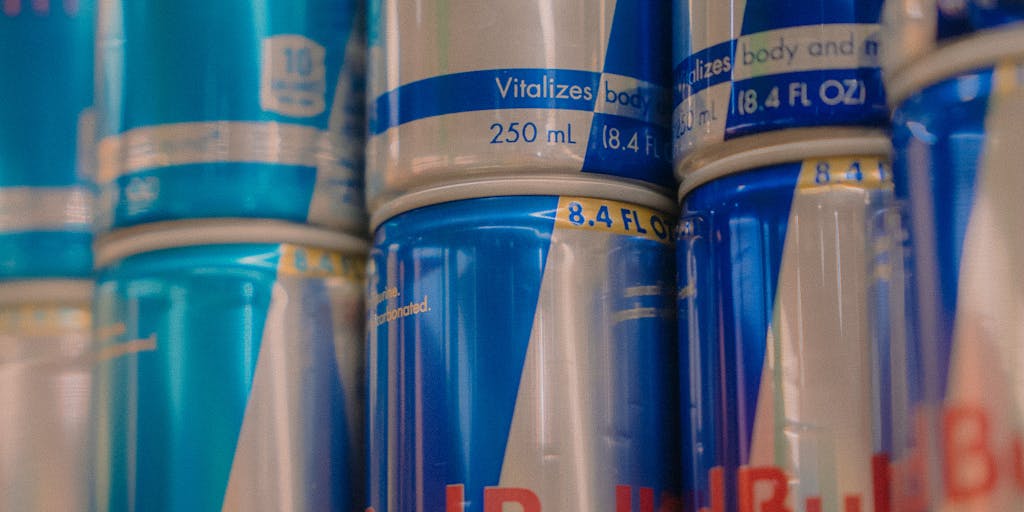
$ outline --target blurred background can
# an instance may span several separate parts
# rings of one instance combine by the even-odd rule
[[[92,269],[91,251],[94,190],[92,185],[94,120],[90,107],[93,102],[93,41],[95,14],[95,0],[36,1],[8,0],[0,4],[0,64],[4,77],[0,82],[0,244],[0,280],[64,277],[88,277]]]
[[[908,66],[950,44],[977,38],[991,38],[993,43],[984,50],[1005,56],[1021,52],[1024,45],[1020,34],[1022,27],[1019,22],[1024,20],[1024,4],[1019,0],[886,0],[883,10],[884,41],[883,63],[887,84],[907,70]],[[983,47],[975,46],[965,50],[971,52],[981,52]]]
[[[669,191],[673,187],[668,123],[670,111],[669,2],[642,0],[572,0],[505,2],[477,2],[470,0],[371,0],[369,21],[370,83],[367,195],[371,211],[411,189],[472,177],[595,173],[622,179],[638,180]]]
[[[1024,482],[1021,478],[1024,465],[1024,371],[1024,326],[1020,323],[1024,292],[1020,271],[1024,256],[1021,220],[1024,216],[1024,180],[1019,169],[1024,156],[1019,127],[1024,116],[1024,54],[992,60],[992,39],[964,40],[943,48],[906,71],[893,120],[895,191],[905,210],[910,238],[909,274],[913,292],[906,300],[914,322],[906,342],[907,364],[904,395],[898,398],[910,404],[900,429],[894,431],[893,475],[896,504],[906,510],[1018,510],[1024,507]]]
[[[374,218],[377,226],[368,274],[369,470],[369,509],[375,511],[436,510],[485,512],[518,507],[525,512],[548,510],[675,510],[678,503],[677,381],[672,283],[671,200],[637,186],[614,185],[597,179],[526,178],[471,181],[416,192],[386,205]]]
[[[35,280],[0,284],[0,411],[0,505],[2,510],[47,510],[80,511],[90,510],[89,502],[92,474],[90,466],[91,428],[95,413],[92,398],[96,352],[92,336],[90,304],[93,284],[88,281],[66,280]]]
[[[364,12],[355,0],[248,1],[154,0],[100,0],[97,39],[98,180],[102,191],[98,227],[103,231],[147,222],[210,217],[256,217],[281,219],[364,233],[362,186],[365,39],[363,27]]]
[[[362,301],[365,241],[323,230],[276,221],[181,221],[128,229],[100,240],[96,251],[99,270],[95,301],[96,332],[102,356],[95,388],[98,404],[95,508],[101,510],[354,510],[362,495],[363,356]]]
[[[683,510],[751,510],[755,503],[770,503],[782,510],[888,511],[887,458],[883,441],[874,431],[878,413],[873,382],[878,380],[871,318],[872,222],[893,205],[888,141],[881,133],[872,138],[838,140],[813,146],[798,142],[787,148],[768,147],[753,149],[699,169],[680,191],[683,212],[676,233],[680,349],[682,381]]]

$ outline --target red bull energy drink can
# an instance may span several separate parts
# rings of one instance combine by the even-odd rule
[[[826,126],[884,126],[888,118],[879,58],[881,52],[880,31],[881,0],[674,0],[674,99],[673,134],[677,178],[684,168],[694,168],[688,161],[726,141],[755,133],[779,143],[813,137],[817,131],[806,128]]]
[[[96,335],[101,357],[95,389],[98,412],[93,510],[352,510],[362,501],[363,365],[362,296],[366,245],[361,240],[312,227],[268,220],[241,221],[182,221],[125,229],[101,239],[97,247],[98,276],[95,300]]]
[[[0,279],[84,278],[90,276],[94,189],[92,184],[94,120],[91,107],[93,100],[93,38],[96,7],[94,0],[5,0],[0,3],[0,69],[4,77],[0,83],[0,246]]]
[[[428,510],[463,512],[575,510],[618,512],[678,510],[678,413],[671,233],[674,206],[669,199],[638,186],[619,185],[596,179],[525,178],[466,182],[417,191],[375,212],[375,238],[368,272],[369,470],[368,512]]]
[[[362,205],[365,39],[361,4],[355,0],[273,0],[254,3],[248,0],[100,0],[97,39],[98,182],[101,188],[98,228],[104,231],[150,222],[215,217],[273,218],[364,233],[366,220]]]
[[[367,149],[367,197],[371,212],[409,190],[472,177],[555,174],[571,177],[593,173],[621,179],[639,181],[668,192],[675,187],[671,174],[669,67],[670,30],[668,2],[644,0],[559,0],[479,3],[473,0],[370,0],[369,5],[369,137]]]
[[[900,510],[927,511],[1023,510],[1024,502],[1024,388],[1021,365],[1024,354],[1024,333],[1019,312],[1024,300],[1019,268],[1024,248],[1021,232],[1023,182],[1019,170],[1024,154],[1020,141],[1020,120],[1024,114],[1024,56],[987,62],[984,47],[972,54],[949,47],[939,50],[930,63],[934,69],[908,69],[908,91],[894,113],[894,164],[896,192],[907,213],[910,238],[909,272],[914,288],[906,303],[915,322],[906,341],[907,364],[902,429],[895,431],[893,470],[895,498]],[[972,71],[940,73],[965,68]]]
[[[88,511],[92,474],[90,466],[91,427],[95,412],[91,395],[94,384],[95,347],[91,333],[91,282],[71,280],[37,280],[0,283],[0,411],[0,507],[4,510],[41,510]]]
[[[871,323],[871,222],[891,205],[892,187],[887,138],[878,134],[872,138],[834,140],[813,157],[803,146],[754,148],[696,170],[680,190],[682,210],[676,234],[682,415],[683,510],[693,512],[817,511],[888,512],[887,457],[876,426],[874,347]]]

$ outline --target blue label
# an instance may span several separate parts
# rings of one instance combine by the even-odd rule
[[[369,273],[370,457],[370,509],[378,512],[415,509],[479,512],[515,502],[528,511],[579,509],[581,503],[602,504],[602,510],[634,510],[638,503],[675,504],[676,442],[668,426],[674,424],[674,378],[670,281],[671,253],[665,216],[634,205],[589,199],[549,197],[506,197],[457,201],[403,213],[379,227],[371,257],[376,270]],[[572,262],[575,253],[595,256],[586,274]],[[585,468],[577,464],[576,444],[591,458]],[[557,315],[557,304],[575,304],[574,314]],[[537,440],[538,429],[548,432],[550,443]]]
[[[360,444],[357,430],[349,431],[362,406],[351,402],[359,373],[341,365],[348,358],[362,359],[355,349],[361,327],[336,323],[336,319],[356,316],[339,310],[337,276],[348,277],[350,294],[357,297],[359,277],[335,255],[292,245],[237,245],[171,249],[131,256],[102,270],[97,280],[96,324],[102,346],[97,396],[102,404],[98,446],[105,450],[99,460],[95,508],[106,510],[218,510],[224,508],[254,509],[273,503],[284,508],[351,509],[362,488],[351,446]]]
[[[996,27],[1019,22],[1024,19],[1024,3],[1020,0],[968,0],[968,10],[971,21],[974,26],[980,28]]]
[[[881,14],[882,0],[746,0],[743,15],[742,34],[747,35],[772,30],[792,27],[844,23],[878,23]]]
[[[461,73],[436,77],[405,85],[383,95],[376,100],[376,115],[371,119],[370,130],[371,134],[380,134],[395,126],[420,119],[454,113],[483,110],[523,108],[547,108],[588,111],[593,111],[598,94],[599,72],[543,69],[502,69]],[[458,91],[459,95],[453,95],[451,91]]]
[[[886,124],[888,113],[880,68],[862,68],[846,70],[811,71],[773,75],[732,82],[733,94],[727,119],[726,140],[766,130],[826,125],[864,124],[881,126]]]
[[[666,9],[660,8],[661,1],[637,0],[616,0],[615,17],[609,39],[603,72],[638,78],[663,87],[670,87],[671,80],[666,63],[670,62],[671,57],[670,48],[671,20]]]
[[[689,155],[725,140],[770,130],[825,125],[852,125],[883,126],[889,117],[879,64],[881,0],[867,2],[810,0],[726,2],[725,6],[706,0],[678,1],[675,6],[673,122],[674,151],[678,162],[684,161]]]

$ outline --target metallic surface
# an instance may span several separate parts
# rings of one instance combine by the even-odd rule
[[[371,210],[411,189],[459,178],[519,174],[563,174],[595,173],[639,180],[670,190],[673,186],[670,170],[671,150],[668,137],[669,95],[669,3],[643,0],[569,0],[483,3],[470,0],[371,0],[369,22],[369,137],[367,152],[367,195]]]
[[[872,314],[870,308],[871,227],[875,217],[891,206],[892,186],[887,162],[876,156],[847,156],[804,160],[735,173],[697,187],[683,198],[681,218],[676,234],[680,353],[682,381],[683,510],[743,511],[758,510],[886,512],[883,444],[872,432],[875,423]]]
[[[322,250],[299,244],[236,243],[180,247],[137,253],[104,266],[99,273],[96,297],[96,330],[102,353],[96,388],[99,406],[94,509],[104,510],[354,510],[362,495],[363,378],[362,321],[363,257]]]
[[[0,510],[20,511],[39,510],[88,511],[91,474],[89,465],[90,429],[94,411],[91,393],[94,384],[94,346],[91,334],[91,318],[88,283],[84,283],[84,294],[76,298],[69,292],[63,298],[33,297],[31,286],[21,286],[14,297],[9,292],[12,285],[0,284],[0,344],[0,488]]]
[[[911,510],[1024,510],[1024,486],[1021,479],[1024,414],[1024,326],[1021,322],[1024,284],[1019,270],[1024,261],[1024,243],[1019,220],[1024,217],[1024,181],[1019,170],[1024,154],[1020,139],[1020,120],[1024,114],[1024,65],[1019,61],[1007,61],[998,65],[951,77],[927,87],[901,104],[894,114],[894,167],[897,195],[905,204],[911,243],[909,272],[916,291],[906,300],[916,321],[903,351],[913,356],[907,362],[904,401],[908,403],[900,429],[895,431],[893,470],[897,503]]]
[[[886,0],[883,11],[885,51],[882,58],[887,81],[899,74],[911,63],[935,51],[948,43],[995,29],[1020,30],[1019,22],[1024,19],[1024,4],[1018,0]]]
[[[374,511],[441,510],[454,511],[539,510],[675,510],[678,475],[676,356],[673,339],[671,216],[637,204],[567,196],[508,196],[461,200],[419,208],[387,220],[378,228],[368,274],[369,458],[369,509]]]
[[[673,136],[677,178],[683,179],[680,161],[728,139],[769,131],[810,126],[884,126],[888,118],[879,62],[881,0],[674,0],[674,95]]]
[[[90,183],[93,128],[91,105],[93,101],[93,41],[95,10],[95,0],[69,0],[61,2],[7,0],[0,5],[0,66],[5,77],[0,82],[0,245],[0,280],[88,276],[92,265],[90,252],[93,193]]]
[[[100,0],[97,43],[98,180],[102,188],[99,225],[104,230],[153,221],[211,217],[252,217],[277,218],[363,232],[365,221],[362,202],[364,52],[363,11],[354,0],[242,1]]]

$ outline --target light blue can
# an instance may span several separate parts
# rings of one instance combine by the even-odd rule
[[[278,221],[218,222],[183,221],[128,229],[98,242],[98,276],[94,313],[99,360],[95,385],[97,404],[94,510],[203,510],[292,511],[354,510],[362,491],[362,298],[365,243],[352,237]]]
[[[105,230],[149,222],[189,218],[238,217],[274,218],[360,232],[365,231],[362,198],[364,49],[361,10],[355,0],[250,1],[106,0],[100,4],[98,30],[98,179],[102,187],[99,227]]]
[[[92,143],[93,61],[92,43],[95,5],[93,0],[37,1],[10,0],[0,3],[0,69],[5,77],[0,82],[0,279],[83,277],[91,272],[91,231],[93,191],[88,184]]]

